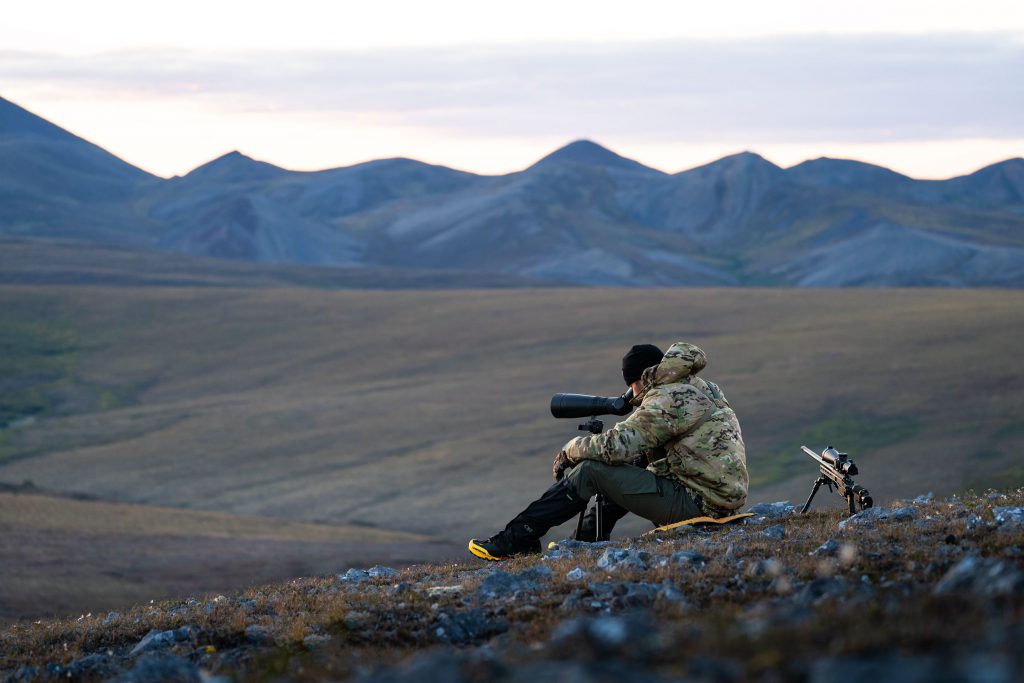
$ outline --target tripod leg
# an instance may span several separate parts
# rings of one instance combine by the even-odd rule
[[[604,525],[604,502],[605,502],[603,494],[597,494],[596,499],[596,534],[595,539],[599,541],[603,539]]]
[[[573,536],[574,539],[579,540],[581,535],[584,520],[586,513],[586,508],[585,510],[581,511],[578,519],[575,532]]]
[[[801,510],[801,514],[806,513],[809,509],[812,501],[821,486],[823,482],[821,478],[817,478],[814,483],[810,494],[806,502]]]

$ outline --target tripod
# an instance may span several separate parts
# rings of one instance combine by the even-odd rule
[[[604,528],[604,509],[605,499],[603,493],[598,493],[595,497],[595,540],[602,540]],[[603,421],[593,415],[588,421],[579,425],[578,428],[581,431],[587,431],[594,435],[602,433],[604,425]],[[586,508],[580,513],[573,538],[578,540],[582,532],[583,525],[587,510]]]

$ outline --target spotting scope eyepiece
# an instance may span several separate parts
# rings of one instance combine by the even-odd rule
[[[632,410],[631,401],[634,395],[631,388],[621,395],[616,397],[604,397],[588,395],[559,393],[552,396],[550,408],[552,415],[557,418],[580,418],[601,415],[616,415],[621,416],[628,415]]]

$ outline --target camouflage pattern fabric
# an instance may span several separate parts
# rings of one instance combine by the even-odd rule
[[[705,352],[693,344],[678,342],[670,346],[659,365],[646,369],[641,378],[643,389],[633,400],[636,409],[627,418],[601,434],[574,438],[563,448],[572,464],[588,459],[619,466],[641,455],[646,456],[650,464],[647,469],[657,475],[673,478],[700,496],[711,514],[719,516],[742,507],[746,502],[748,483],[744,444],[738,419],[717,384],[696,376],[708,363]]]

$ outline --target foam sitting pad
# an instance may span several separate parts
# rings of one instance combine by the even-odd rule
[[[741,513],[736,515],[720,518],[714,518],[706,516],[697,517],[670,524],[656,528],[643,534],[643,536],[647,536],[667,531],[689,527],[693,527],[706,524],[721,525],[733,523],[746,518],[754,516],[753,513]]]

